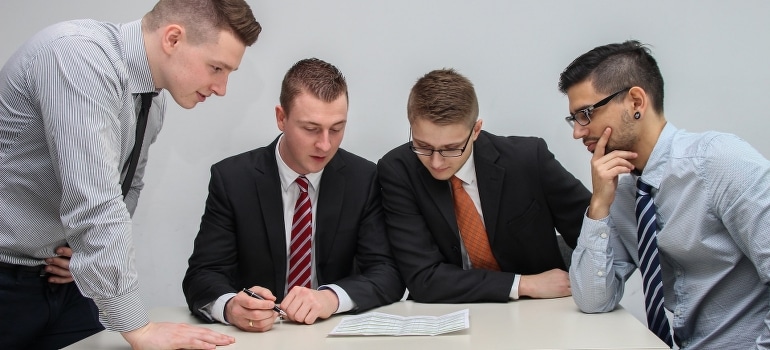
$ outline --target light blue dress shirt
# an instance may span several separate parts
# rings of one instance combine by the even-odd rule
[[[664,287],[665,306],[673,315],[672,326],[682,348],[703,349],[729,349],[770,348],[770,294],[767,289],[770,278],[770,162],[744,141],[733,135],[715,132],[691,133],[679,130],[669,123],[664,128],[643,171],[642,180],[653,187],[653,196],[658,215],[658,239]],[[625,175],[620,177],[615,198],[608,217],[597,221],[585,218],[570,270],[571,286],[575,302],[583,312],[605,312],[613,310],[622,298],[625,282],[638,266],[636,218],[634,212],[636,175]]]

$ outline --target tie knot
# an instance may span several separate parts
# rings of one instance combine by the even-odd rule
[[[455,190],[462,189],[463,183],[463,181],[456,176],[452,176],[450,179],[450,182],[453,190]]]
[[[637,195],[640,196],[651,196],[652,186],[642,181],[641,178],[638,178],[636,183],[637,187]]]
[[[298,185],[302,193],[303,192],[307,192],[308,190],[308,183],[309,183],[308,179],[304,176],[299,176],[295,181]]]

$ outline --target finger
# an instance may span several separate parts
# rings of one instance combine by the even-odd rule
[[[266,288],[259,286],[254,286],[248,289],[252,290],[251,291],[259,295],[268,300],[272,300],[272,301],[276,300],[276,298],[270,290]]]
[[[259,310],[271,310],[276,303],[272,300],[261,300],[250,296],[242,292],[240,292],[230,301],[234,302],[238,306],[248,311]]]
[[[57,254],[62,257],[64,257],[71,258],[73,253],[72,249],[70,247],[62,246],[63,247],[58,247],[56,250],[56,254]]]
[[[44,268],[47,273],[62,277],[70,278],[73,276],[72,275],[69,269],[60,267],[61,266],[53,265],[49,265]]]
[[[52,257],[54,258],[49,258],[45,259],[46,263],[49,265],[57,266],[65,269],[69,269],[70,262],[70,258]]]
[[[607,127],[602,134],[602,135],[597,142],[596,146],[594,151],[593,158],[596,159],[603,157],[605,154],[605,149],[609,138],[611,134],[611,128]]]
[[[60,284],[65,284],[73,282],[75,280],[71,277],[64,277],[50,276],[48,277],[48,281],[49,283]]]

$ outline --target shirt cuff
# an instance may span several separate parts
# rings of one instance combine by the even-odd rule
[[[513,283],[509,296],[511,300],[518,300],[519,298],[519,287],[521,275],[516,273],[514,279]]]
[[[337,295],[338,301],[338,308],[335,312],[335,314],[346,312],[352,310],[357,306],[355,304],[349,296],[342,288],[335,284],[330,284],[328,285],[322,285],[317,289],[320,290],[330,289]]]
[[[585,216],[582,226],[581,232],[578,238],[578,245],[585,247],[586,249],[598,251],[605,251],[608,244],[608,239],[610,232],[610,228],[609,224],[610,220],[608,216],[598,220],[591,219]]]
[[[230,324],[226,319],[224,311],[226,306],[227,302],[237,294],[235,293],[228,293],[221,296],[214,301],[206,305],[198,310],[215,320],[221,323],[228,325]]]
[[[137,291],[123,295],[107,299],[94,299],[94,303],[98,306],[100,322],[104,325],[107,330],[121,333],[133,331],[146,325],[149,323],[149,318],[146,310]]]

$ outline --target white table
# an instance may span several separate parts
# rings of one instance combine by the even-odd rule
[[[219,324],[205,324],[204,326],[236,338],[236,343],[221,349],[268,349],[273,350],[294,349],[409,350],[498,349],[667,349],[666,345],[622,307],[610,313],[598,314],[586,314],[579,311],[571,297],[557,299],[537,300],[522,300],[501,304],[492,303],[472,304],[424,304],[405,301],[382,307],[375,311],[407,316],[416,315],[440,315],[468,308],[470,312],[470,329],[440,336],[412,336],[400,337],[378,336],[335,337],[327,335],[345,315],[339,315],[308,326],[284,321],[266,333],[248,333],[231,326]],[[65,349],[129,349],[128,345],[118,333],[103,331]],[[182,322],[200,324],[185,307],[166,307],[150,310],[150,318],[154,321]]]

